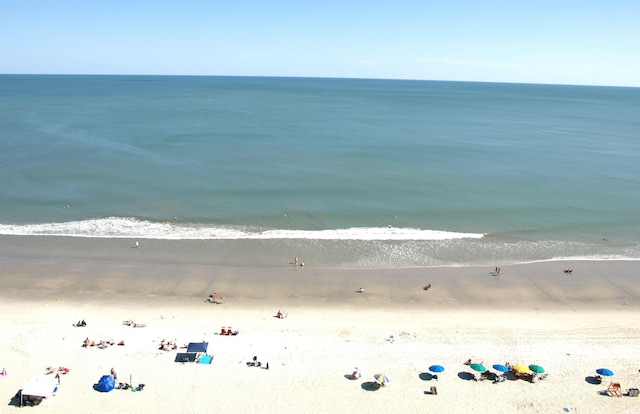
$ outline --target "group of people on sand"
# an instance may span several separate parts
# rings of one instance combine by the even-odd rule
[[[570,268],[566,268],[568,269],[564,269],[564,273],[566,274],[568,273],[572,273],[573,270]]]
[[[84,319],[79,321],[72,326],[76,327],[86,327],[87,325],[86,321]]]
[[[207,299],[207,302],[211,303],[220,304],[225,303],[222,301],[226,298],[223,295],[216,292],[214,292],[210,294]]]
[[[168,341],[164,339],[163,338],[159,347],[160,350],[167,351],[176,350],[177,348],[177,342],[176,340],[170,341],[172,340]]]
[[[288,315],[287,313],[280,310],[278,310],[277,315],[276,313],[277,318],[282,319],[286,318]]]
[[[123,325],[135,327],[133,328],[139,328],[146,327],[146,324],[144,323],[135,323],[134,321],[130,320],[125,320],[124,322],[123,320]]]
[[[63,367],[59,367],[57,368],[50,366],[46,368],[45,373],[46,375],[55,373],[62,374],[64,375],[69,373],[69,368]]]
[[[116,343],[113,339],[96,341],[91,340],[87,337],[84,341],[82,347],[88,348],[89,347],[97,347],[101,349],[103,349],[116,344]],[[119,346],[123,346],[125,345],[124,341],[119,341],[117,344]]]

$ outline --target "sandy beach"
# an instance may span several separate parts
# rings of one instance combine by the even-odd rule
[[[91,241],[88,250],[68,248],[81,243],[75,239],[45,240],[46,249],[18,249],[23,240],[3,236],[0,253],[0,365],[8,374],[0,379],[4,403],[0,412],[20,411],[12,397],[34,376],[44,375],[47,367],[67,367],[57,393],[32,410],[54,413],[82,413],[92,411],[123,413],[156,412],[188,413],[203,410],[274,413],[288,412],[317,413],[367,412],[383,408],[388,412],[441,412],[604,413],[640,413],[640,398],[602,395],[610,381],[619,382],[623,391],[640,386],[640,261],[561,261],[502,266],[498,277],[493,268],[465,267],[350,270],[292,266],[293,258],[283,254],[282,266],[221,267],[194,256],[157,251],[151,257],[132,254],[129,240],[118,254],[113,251],[114,241]],[[533,383],[511,377],[501,383],[469,380],[468,358],[491,369],[492,364],[539,364],[549,374],[545,380]],[[174,362],[183,344],[208,341],[211,365]],[[114,367],[121,383],[145,384],[143,391],[117,390],[102,394],[92,387]],[[124,346],[82,347],[84,340],[124,342]],[[595,369],[609,367],[616,375],[594,384]],[[373,387],[374,373],[384,372],[391,382],[384,388]],[[214,291],[225,297],[222,304],[208,303],[205,298]],[[435,380],[427,368],[436,363],[446,368]],[[178,350],[159,350],[162,339],[178,343]],[[219,335],[221,327],[239,331],[235,336]],[[146,325],[140,329],[122,324],[125,319]],[[260,368],[246,366],[255,355],[262,364]],[[358,380],[348,378],[356,366],[363,375]],[[74,322],[85,319],[87,327],[73,327]],[[276,318],[278,310],[288,313],[285,319]]]

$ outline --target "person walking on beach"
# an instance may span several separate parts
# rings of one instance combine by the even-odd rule
[[[115,383],[117,383],[118,378],[117,375],[116,370],[115,372],[114,368],[111,368],[111,375],[113,378]]]
[[[294,264],[296,266],[298,266],[299,261],[298,257],[295,257]]]

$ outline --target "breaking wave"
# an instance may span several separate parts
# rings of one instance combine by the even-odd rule
[[[258,227],[216,226],[200,224],[156,222],[131,218],[110,217],[109,218],[57,223],[27,224],[0,224],[0,234],[10,235],[58,236],[104,238],[139,238],[143,239],[188,240],[283,239],[340,240],[429,240],[474,239],[482,238],[484,234],[453,232],[410,228],[376,227],[361,227],[341,229],[323,230],[263,229]]]

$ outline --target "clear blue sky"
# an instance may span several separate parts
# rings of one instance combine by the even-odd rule
[[[0,74],[150,74],[321,77],[376,78],[634,86],[640,86],[640,0],[469,0],[465,1],[341,0],[219,0],[201,1],[125,0],[0,0]]]

